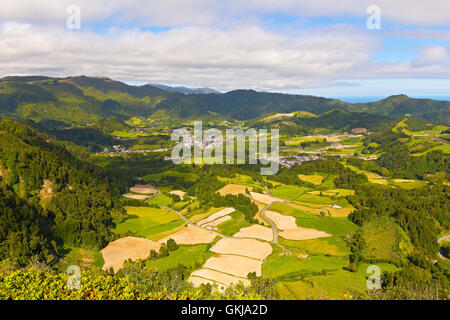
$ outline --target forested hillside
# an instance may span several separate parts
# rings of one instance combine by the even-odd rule
[[[2,194],[2,221],[0,235],[2,246],[1,255],[12,259],[19,264],[23,264],[35,254],[47,258],[64,243],[72,245],[96,248],[101,248],[114,237],[111,230],[115,223],[123,220],[125,212],[113,197],[120,192],[109,184],[101,169],[76,159],[63,147],[52,142],[49,137],[42,134],[30,127],[11,121],[0,121],[0,171]]]
[[[0,116],[18,119],[30,119],[50,125],[85,124],[94,123],[106,118],[115,117],[126,119],[137,116],[148,117],[157,113],[169,114],[172,118],[189,119],[204,117],[210,112],[217,114],[229,119],[248,120],[275,112],[287,113],[301,110],[318,114],[323,114],[334,109],[346,110],[358,113],[363,112],[391,118],[399,118],[408,115],[440,123],[449,123],[450,103],[425,99],[412,99],[406,96],[394,96],[374,103],[356,104],[345,103],[339,100],[311,96],[261,92],[250,90],[237,90],[222,94],[218,93],[204,94],[185,94],[161,89],[150,85],[132,86],[106,78],[93,78],[81,76],[65,78],[33,77],[7,77],[0,79]]]

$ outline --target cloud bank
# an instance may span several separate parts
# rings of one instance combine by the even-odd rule
[[[42,74],[54,76],[80,75],[105,76],[124,81],[179,83],[196,86],[207,86],[223,91],[241,88],[251,88],[259,90],[285,90],[345,85],[341,79],[428,78],[450,78],[450,70],[447,41],[448,33],[443,32],[442,44],[416,46],[416,58],[398,62],[374,60],[374,52],[383,49],[383,38],[387,33],[370,31],[365,28],[366,9],[370,1],[350,0],[343,3],[329,0],[301,1],[280,0],[271,2],[252,0],[248,1],[164,0],[143,1],[139,0],[124,1],[76,1],[81,10],[82,30],[70,30],[66,28],[67,8],[73,1],[41,1],[21,0],[4,4],[0,13],[0,76]],[[439,26],[450,21],[450,6],[447,1],[434,1],[432,5],[419,1],[389,1],[379,0],[383,16],[389,23],[414,24],[424,39],[432,31],[434,39],[439,37],[435,30],[425,30],[420,26]],[[287,14],[291,17],[349,17],[361,19],[361,25],[341,23],[301,27],[269,28],[265,23],[268,14]],[[413,37],[410,31],[396,30],[397,34],[389,33],[394,37]]]

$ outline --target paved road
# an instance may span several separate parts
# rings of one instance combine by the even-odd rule
[[[178,214],[182,220],[183,219],[187,224],[191,225],[192,223],[178,211],[168,207],[162,206],[161,207],[165,209],[170,210]]]
[[[437,242],[439,243],[449,238],[450,238],[450,235],[446,235],[448,236],[445,236],[439,239],[438,240]],[[440,252],[440,250],[438,253],[440,257],[440,258],[445,259],[446,259]]]
[[[168,207],[162,206],[160,207],[174,212],[177,213],[180,217],[182,219],[188,224],[191,225],[195,225],[200,228],[207,230],[215,234],[220,237],[230,239],[246,239],[255,240],[255,238],[249,237],[237,237],[227,236],[220,233],[216,231],[209,229],[205,227],[196,225],[196,224],[191,222],[180,212],[174,209]],[[264,211],[269,207],[271,206],[269,205],[264,209]],[[266,220],[270,223],[272,222],[266,218]],[[279,243],[277,242],[279,241],[275,242],[273,243]],[[275,227],[275,231],[277,231],[276,229]]]
[[[271,204],[269,204],[262,210],[260,214],[262,218],[270,224],[272,228],[273,234],[273,239],[272,243],[277,244],[278,244],[278,231],[274,223],[269,219],[265,216],[265,211],[270,208]]]

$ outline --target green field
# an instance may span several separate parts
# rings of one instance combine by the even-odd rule
[[[254,181],[252,177],[246,175],[236,174],[236,176],[232,178],[228,177],[223,177],[217,176],[217,180],[224,182],[228,184],[235,184],[248,186],[253,188],[253,191],[257,192],[261,192],[264,188],[260,185],[255,181]]]
[[[147,203],[151,204],[155,204],[160,206],[164,206],[171,207],[169,206],[173,203],[173,199],[168,196],[164,194],[160,194],[148,200]]]
[[[218,232],[223,234],[227,236],[231,236],[236,233],[242,228],[247,227],[252,225],[249,222],[245,220],[245,218],[244,214],[238,211],[236,211],[230,214],[230,215],[232,219],[224,222],[220,224],[217,226],[218,230]]]
[[[291,185],[282,185],[272,189],[270,191],[273,196],[293,201],[297,200],[300,196],[307,192],[312,190],[312,189],[304,187],[300,187]]]
[[[194,182],[198,180],[198,176],[196,174],[192,173],[191,173],[172,171],[169,170],[161,173],[150,174],[143,177],[142,180],[147,183],[158,182],[162,180],[164,178],[171,177],[182,178],[185,180],[190,182]]]
[[[181,246],[176,250],[169,253],[169,256],[155,260],[151,263],[160,271],[164,271],[171,268],[175,267],[179,264],[189,267],[194,267],[197,263],[197,266],[203,264],[207,259],[213,255],[212,251],[208,251],[208,244],[200,244],[202,245],[186,246]]]
[[[341,257],[318,255],[311,255],[306,258],[297,258],[295,254],[289,255],[283,254],[282,250],[276,248],[272,254],[263,265],[263,277],[274,278],[278,280],[278,287],[281,299],[339,299],[343,298],[343,294],[352,289],[364,290],[366,287],[367,267],[371,264],[365,263],[360,264],[357,272],[351,272],[347,270],[348,260],[347,256]],[[375,264],[380,268],[381,272],[399,270],[393,265],[385,263]]]
[[[95,266],[99,268],[103,267],[104,262],[102,254],[98,251],[75,247],[68,246],[63,250],[68,251],[58,264],[58,268],[62,271],[65,272],[68,266],[73,265],[78,266],[82,268],[88,268],[92,266]]]
[[[362,227],[361,234],[365,244],[365,248],[362,252],[364,259],[368,261],[398,261],[405,258],[408,254],[412,252],[413,248],[407,235],[395,222],[392,218],[385,217],[381,217]]]
[[[126,207],[129,217],[127,220],[117,225],[115,231],[120,234],[130,232],[138,236],[146,237],[152,240],[157,240],[163,237],[158,234],[160,234],[180,226],[184,224],[184,221],[175,213],[169,210],[145,207]]]

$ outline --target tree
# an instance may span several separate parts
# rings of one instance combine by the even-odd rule
[[[170,253],[170,251],[174,251],[178,249],[179,247],[175,240],[171,238],[166,242],[167,246],[167,249]]]

